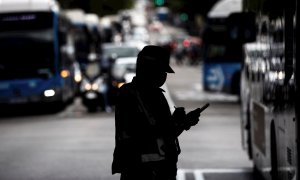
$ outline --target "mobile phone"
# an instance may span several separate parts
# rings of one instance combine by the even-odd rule
[[[211,104],[207,103],[205,105],[200,108],[199,108],[198,112],[199,114],[207,108],[207,107]]]

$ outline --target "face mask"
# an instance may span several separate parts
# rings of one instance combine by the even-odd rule
[[[157,79],[157,87],[161,87],[165,82],[167,78],[167,73],[162,73]]]
[[[164,73],[159,73],[151,72],[153,73],[148,73],[137,76],[137,79],[140,85],[142,85],[144,87],[154,88],[158,88],[162,86],[165,82],[167,77],[167,73],[163,72]]]
[[[151,78],[150,83],[151,81],[151,86],[157,88],[162,86],[165,82],[167,77],[167,73],[163,72],[163,73],[154,74]]]

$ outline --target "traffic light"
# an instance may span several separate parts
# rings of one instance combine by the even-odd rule
[[[185,13],[181,13],[180,15],[180,19],[183,21],[187,21],[188,19],[188,15]]]
[[[165,4],[165,0],[154,0],[155,5],[158,6],[163,6]]]

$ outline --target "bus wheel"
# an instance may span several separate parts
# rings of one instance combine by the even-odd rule
[[[270,171],[271,179],[274,180],[278,180],[278,167],[277,150],[277,146],[276,139],[275,126],[273,121],[271,124],[271,135],[270,133],[271,137],[271,173]]]
[[[231,89],[231,94],[235,94],[240,96],[240,72],[236,72],[236,74],[235,72],[232,78]]]
[[[249,159],[253,159],[252,143],[251,133],[249,129],[247,132],[248,136],[247,141],[248,147],[248,151],[247,149]]]
[[[255,164],[253,167],[253,178],[256,180],[264,180],[264,179],[261,173]]]
[[[247,136],[248,154],[249,159],[253,159],[252,141],[251,130],[251,124],[250,115],[251,117],[250,112],[250,106],[248,102],[247,104],[247,109],[246,113],[247,123],[246,127],[247,131]]]

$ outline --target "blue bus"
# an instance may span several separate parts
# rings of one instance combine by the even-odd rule
[[[240,72],[241,68],[241,64],[243,56],[242,51],[242,43],[235,43],[225,38],[227,36],[225,32],[219,32],[213,31],[211,32],[205,32],[204,44],[203,73],[203,78],[204,88],[206,91],[223,92],[234,94],[238,94],[239,92]]]
[[[72,100],[75,92],[73,46],[71,38],[68,32],[68,20],[61,15],[58,7],[55,1],[48,0],[32,1],[31,0],[17,1],[4,0],[0,2],[0,49],[1,53],[0,66],[0,105],[34,104],[39,103],[48,104],[63,105]]]
[[[243,56],[243,45],[245,38],[250,38],[251,32],[249,28],[249,35],[241,34],[240,35],[241,29],[247,29],[247,24],[239,20],[239,16],[234,15],[241,11],[241,0],[220,0],[207,15],[206,23],[206,27],[202,35],[203,39],[203,80],[204,90],[209,91],[230,93],[238,95],[240,91],[240,75]]]

